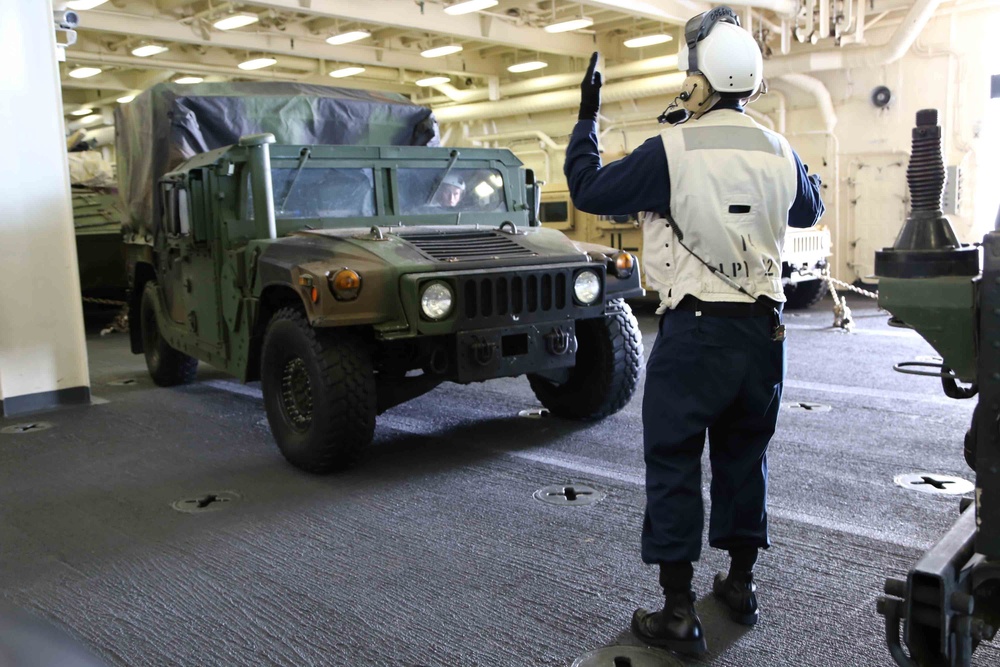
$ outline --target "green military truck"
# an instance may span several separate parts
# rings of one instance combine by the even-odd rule
[[[119,174],[129,211],[125,225],[133,353],[143,353],[154,382],[166,386],[193,381],[199,359],[246,381],[260,380],[269,424],[281,452],[291,464],[311,472],[328,472],[353,464],[373,437],[377,414],[449,381],[463,384],[525,374],[539,401],[555,415],[582,420],[601,419],[623,408],[635,392],[642,360],[641,332],[624,298],[641,294],[639,269],[632,255],[596,245],[572,242],[560,232],[539,226],[540,190],[531,173],[507,150],[436,147],[436,125],[429,111],[399,98],[293,84],[233,84],[184,87],[161,83],[132,102],[118,117]],[[179,159],[155,161],[181,146]],[[155,174],[155,190],[141,180]]]

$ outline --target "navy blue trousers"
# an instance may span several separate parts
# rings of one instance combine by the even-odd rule
[[[769,546],[766,499],[768,470],[766,453],[778,416],[784,375],[784,343],[771,340],[772,318],[767,315],[743,318],[699,316],[693,311],[671,310],[662,315],[658,334],[647,364],[643,409],[647,504],[642,533],[642,559],[650,564],[674,561],[699,560],[704,519],[701,461],[707,431],[709,440],[711,469],[709,545],[721,549]]]

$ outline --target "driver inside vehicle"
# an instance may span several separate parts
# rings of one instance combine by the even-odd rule
[[[458,207],[465,193],[465,184],[463,179],[459,176],[455,174],[448,174],[442,182],[435,197],[435,205],[445,208],[454,208]]]

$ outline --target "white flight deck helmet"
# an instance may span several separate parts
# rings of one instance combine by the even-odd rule
[[[752,35],[740,27],[739,18],[730,7],[721,6],[694,17],[687,22],[685,29],[685,40],[678,53],[678,68],[688,73],[682,92],[670,107],[681,106],[696,118],[711,109],[723,95],[733,94],[742,98],[752,97],[759,91],[762,82],[763,62],[761,51]],[[682,122],[689,116],[680,111],[670,114],[668,109],[660,118],[662,122]]]

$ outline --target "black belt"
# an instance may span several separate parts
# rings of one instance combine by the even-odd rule
[[[704,315],[718,317],[750,317],[772,315],[779,306],[778,302],[766,297],[761,297],[756,301],[751,303],[743,302],[711,302],[703,301],[687,294],[676,306],[677,310],[699,311]]]

